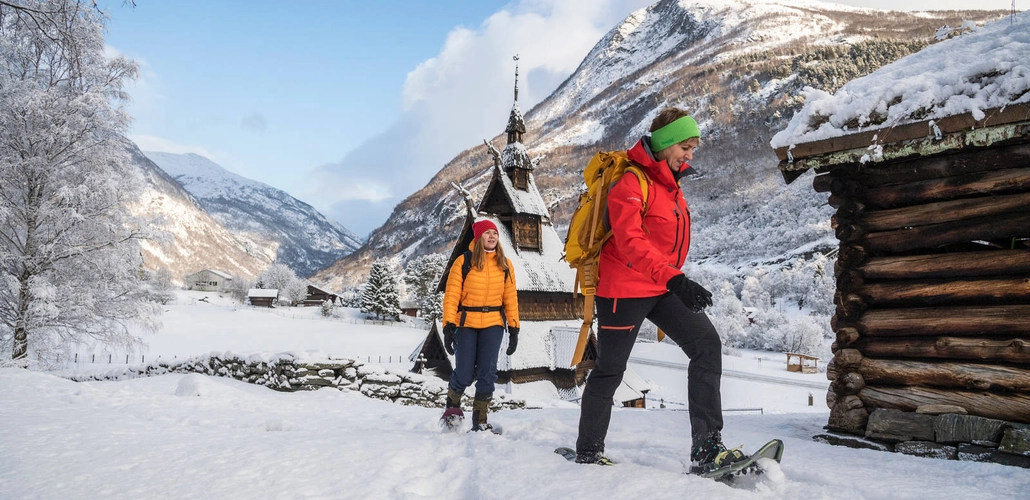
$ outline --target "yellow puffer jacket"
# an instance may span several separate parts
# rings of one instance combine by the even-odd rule
[[[518,313],[518,303],[514,269],[510,259],[506,259],[509,267],[508,280],[493,255],[488,255],[482,270],[471,267],[462,287],[462,267],[465,256],[461,254],[450,267],[443,303],[443,324],[452,323],[459,326],[478,329],[505,324],[500,311],[480,312],[467,311],[463,326],[461,322],[461,313],[458,309],[459,304],[469,307],[488,306],[503,306],[508,325],[518,328],[520,324]]]

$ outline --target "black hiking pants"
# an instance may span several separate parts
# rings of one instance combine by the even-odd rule
[[[616,299],[596,297],[598,325],[598,356],[594,369],[590,372],[582,395],[578,437],[576,447],[577,453],[583,455],[602,453],[610,421],[614,395],[622,380],[632,348],[643,320],[647,318],[677,344],[690,359],[687,380],[689,416],[694,443],[723,428],[721,408],[721,341],[715,328],[705,314],[692,312],[675,294],[667,293],[658,297]]]

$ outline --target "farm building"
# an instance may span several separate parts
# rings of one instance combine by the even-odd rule
[[[307,295],[303,303],[305,305],[320,305],[328,300],[331,303],[335,304],[339,295],[326,291],[313,285],[307,284]]]
[[[188,290],[220,292],[227,290],[231,287],[234,278],[227,273],[216,270],[206,269],[184,276],[184,281]]]
[[[1030,63],[1030,11],[937,43],[846,85],[833,95],[811,90],[803,108],[772,141],[784,178],[790,183],[811,169],[813,189],[828,194],[828,203],[837,210],[831,221],[840,245],[835,269],[837,310],[830,325],[837,335],[827,373],[831,383],[827,396],[830,429],[863,436],[903,452],[929,456],[992,461],[1030,468],[1030,389]]]
[[[248,299],[251,305],[262,307],[273,307],[276,299],[278,299],[278,289],[250,289],[248,292]]]
[[[517,285],[521,326],[518,350],[511,356],[506,356],[507,338],[502,343],[498,366],[499,384],[506,384],[509,393],[526,397],[578,399],[579,389],[595,357],[595,345],[591,333],[582,362],[572,366],[573,353],[577,345],[583,305],[583,296],[573,296],[575,271],[562,261],[563,242],[553,227],[548,210],[535,184],[532,173],[540,159],[532,159],[521,141],[526,127],[517,103],[518,94],[516,69],[515,100],[506,129],[508,143],[500,153],[487,142],[494,161],[492,178],[476,210],[469,194],[465,193],[468,211],[465,223],[448,261],[447,269],[468,249],[473,237],[472,224],[477,217],[491,220],[497,226],[501,245],[512,262]],[[429,369],[442,378],[448,378],[453,368],[453,357],[447,355],[443,348],[441,323],[435,322],[425,338],[410,357],[418,371]],[[630,389],[622,393],[632,400],[642,400],[643,393]],[[443,291],[447,278],[444,274],[437,291]]]

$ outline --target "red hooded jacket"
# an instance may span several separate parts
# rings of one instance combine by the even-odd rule
[[[657,162],[641,140],[627,152],[630,160],[644,169],[650,181],[646,216],[641,217],[642,195],[638,181],[631,172],[625,175],[609,190],[607,210],[613,234],[601,250],[597,296],[609,298],[633,298],[654,297],[665,293],[668,280],[678,274],[682,274],[681,268],[685,262],[690,242],[690,212],[677,180],[666,161]],[[689,165],[684,164],[682,168],[687,169]]]

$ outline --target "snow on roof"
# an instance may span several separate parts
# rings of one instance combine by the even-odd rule
[[[321,293],[329,295],[335,295],[335,294],[315,285],[309,284],[307,284],[307,287]]]
[[[232,275],[222,271],[211,269],[204,269],[188,275],[186,277],[191,277],[206,272],[211,273],[226,279],[234,279]]]
[[[618,403],[637,399],[644,397],[645,391],[649,391],[652,389],[651,385],[638,375],[637,373],[627,366],[623,376],[622,382],[616,390],[614,400]]]
[[[261,298],[274,298],[278,297],[278,289],[249,289],[248,293],[248,297]]]
[[[497,217],[481,214],[479,218],[491,220],[498,227],[499,239],[507,257],[511,259],[516,279],[517,289],[522,291],[565,292],[572,294],[575,282],[575,271],[561,258],[564,245],[550,223],[541,223],[541,252],[529,249],[515,250],[512,235]]]
[[[521,323],[518,346],[515,353],[508,357],[505,352],[508,344],[507,337],[502,343],[498,364],[498,370],[521,370],[535,368],[560,369],[569,369],[572,356],[572,351],[578,338],[578,326],[575,329],[576,336],[565,335],[556,331],[572,329],[572,325],[578,325],[580,321],[572,320],[564,321],[526,321]]]
[[[515,188],[510,178],[501,171],[499,166],[495,166],[497,170],[495,177],[500,181],[505,193],[512,203],[512,208],[518,213],[537,215],[543,217],[549,217],[549,212],[536,186],[533,176],[529,176],[528,189],[524,191]],[[528,153],[523,144],[516,142],[507,145],[502,152],[502,156],[507,155],[515,156],[520,154],[528,158]],[[507,161],[502,165],[508,165]]]
[[[866,76],[850,81],[834,94],[808,88],[805,92],[806,103],[785,128],[771,139],[770,145],[775,149],[873,130],[886,129],[904,124],[970,113],[978,121],[984,119],[985,111],[1030,101],[1030,12],[1023,12],[996,21],[973,32],[942,41],[885,66]]]

